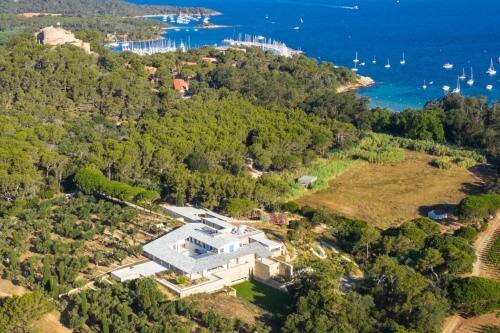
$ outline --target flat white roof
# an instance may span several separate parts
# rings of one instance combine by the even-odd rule
[[[270,249],[281,248],[281,244],[277,242],[271,240],[265,237],[264,235],[260,234],[261,235],[254,236],[250,236],[249,239],[256,241]]]
[[[204,243],[212,246],[218,248],[231,243],[240,242],[240,240],[235,234],[218,232],[213,234],[202,231],[212,229],[215,233],[215,230],[201,223],[189,223],[177,229],[176,229],[157,239],[143,246],[144,251],[147,255],[152,256],[165,262],[187,273],[195,273],[228,263],[230,260],[250,254],[255,254],[261,257],[267,257],[273,254],[259,242],[254,243],[242,246],[233,252],[219,253],[207,253],[199,255],[193,258],[185,255],[171,248],[171,246],[179,241],[192,237]]]
[[[130,276],[139,275],[144,277],[148,277],[156,275],[156,274],[167,270],[164,266],[158,264],[152,261],[148,261],[148,262],[128,267],[111,272],[111,274],[121,279],[126,278]]]

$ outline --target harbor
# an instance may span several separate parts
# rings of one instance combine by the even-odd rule
[[[182,51],[187,51],[187,46],[181,41],[178,45],[176,42],[169,39],[159,39],[161,40],[137,41],[126,41],[117,43],[113,43],[109,45],[112,48],[117,51],[125,52],[126,51],[141,55],[150,55],[158,53],[162,53]]]
[[[238,39],[234,39],[228,38],[224,39],[223,42],[232,46],[257,47],[261,48],[265,51],[270,51],[280,56],[291,57],[304,53],[300,50],[296,50],[288,47],[286,44],[270,38],[268,39],[262,36],[256,36],[246,35],[242,38],[241,33]]]

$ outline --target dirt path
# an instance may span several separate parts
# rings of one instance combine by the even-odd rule
[[[495,234],[499,230],[500,226],[500,213],[492,220],[491,220],[486,231],[480,234],[478,238],[474,244],[475,252],[477,258],[473,266],[472,276],[480,276],[491,277],[491,272],[485,272],[485,269],[487,269],[487,266],[483,258],[488,246],[492,241]]]
[[[482,316],[469,318],[464,318],[458,315],[449,316],[445,320],[444,327],[442,333],[470,333],[481,332],[483,328],[489,325],[496,326],[500,326],[500,318],[497,318],[494,313],[490,313]]]

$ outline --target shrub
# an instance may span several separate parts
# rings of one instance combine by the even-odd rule
[[[440,169],[450,169],[453,167],[453,163],[450,157],[446,156],[443,156],[438,158],[433,161],[434,165],[438,167]]]
[[[467,219],[483,219],[488,217],[496,213],[500,208],[500,194],[487,194],[480,196],[469,196],[463,199],[459,204],[457,211],[460,217]]]
[[[478,233],[477,232],[473,227],[468,226],[464,226],[455,232],[455,236],[463,238],[469,241],[470,242],[474,241],[476,238]]]
[[[368,161],[369,163],[384,164],[388,164],[395,165],[400,163],[405,160],[405,155],[403,150],[399,148],[384,148],[374,151],[363,151],[357,154],[358,158]]]
[[[452,302],[452,306],[458,311],[460,311],[470,315],[479,315],[491,312],[499,308],[500,306],[500,282],[480,277],[470,277],[468,278],[461,278],[456,280],[451,283],[448,289],[450,298]]]
[[[292,213],[296,213],[298,211],[299,207],[300,206],[296,203],[292,201],[287,202],[282,205],[282,210],[288,212]]]
[[[187,283],[187,278],[185,276],[181,275],[182,276],[178,276],[177,281],[177,282],[179,285],[183,285]]]
[[[225,207],[225,209],[229,215],[237,217],[244,215],[248,216],[249,215],[256,209],[256,205],[253,201],[246,199],[242,199],[234,198],[229,200]]]

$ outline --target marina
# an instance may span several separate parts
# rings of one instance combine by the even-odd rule
[[[185,45],[182,41],[177,45],[176,41],[173,41],[169,39],[158,39],[160,40],[138,41],[126,41],[119,43],[112,43],[111,47],[115,50],[123,52],[128,51],[136,54],[143,55],[149,55],[159,53],[163,53],[181,51],[185,51],[190,47]]]
[[[259,36],[255,36],[245,35],[244,37],[240,34],[239,38],[235,39],[227,38],[223,40],[223,42],[232,46],[258,47],[266,51],[270,51],[278,55],[288,57],[292,57],[299,54],[304,53],[300,50],[295,50],[286,46],[286,44],[270,38],[266,39],[265,37]]]

